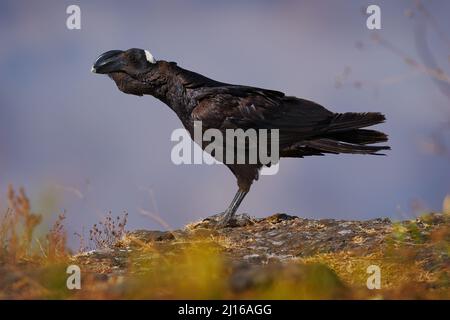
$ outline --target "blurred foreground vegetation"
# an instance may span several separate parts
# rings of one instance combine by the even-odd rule
[[[89,239],[80,239],[92,244],[96,250],[87,252],[87,246],[82,245],[79,253],[72,253],[66,246],[67,235],[64,226],[65,214],[60,214],[46,235],[38,237],[33,234],[42,221],[41,215],[32,211],[29,201],[23,189],[16,193],[11,186],[8,195],[8,208],[0,219],[0,299],[221,299],[235,298],[240,299],[450,299],[450,216],[446,214],[428,214],[414,220],[390,224],[389,232],[379,246],[358,250],[344,248],[332,251],[318,249],[314,253],[304,254],[308,248],[302,248],[300,254],[284,260],[270,259],[260,263],[252,263],[238,255],[239,240],[208,229],[187,230],[189,237],[183,237],[175,233],[161,233],[152,241],[145,241],[133,234],[125,232],[126,216],[113,217],[109,215],[90,230]],[[66,268],[74,264],[81,268],[81,290],[69,290],[66,285],[67,277]],[[378,266],[381,271],[381,289],[369,290],[366,285],[368,277],[367,268],[372,265]],[[353,248],[358,247],[358,237],[353,237]],[[279,222],[266,220],[268,224]]]

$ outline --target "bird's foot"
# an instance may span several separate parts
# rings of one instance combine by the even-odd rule
[[[236,227],[240,227],[252,224],[256,221],[252,218],[245,214],[240,214],[233,217],[227,216],[225,211],[224,213],[217,214],[206,218],[201,221],[194,224],[193,227],[196,228],[220,229]]]
[[[234,218],[227,215],[227,212],[221,212],[223,213],[216,214],[206,218],[199,222],[197,226],[200,227],[215,229],[224,229],[222,228],[237,226],[236,222]]]
[[[226,212],[222,212],[205,218],[200,222],[211,223],[216,223],[221,220],[225,213]]]
[[[223,212],[225,213],[221,214],[214,227],[216,229],[221,229],[231,227],[235,227],[239,226],[237,223],[237,217],[228,213],[229,212]]]

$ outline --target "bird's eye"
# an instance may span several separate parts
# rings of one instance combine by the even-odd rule
[[[129,58],[131,63],[136,63],[137,62],[137,58],[134,56],[132,56]]]

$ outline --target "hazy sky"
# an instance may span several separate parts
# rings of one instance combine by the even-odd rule
[[[281,212],[307,217],[363,219],[384,216],[400,218],[400,213],[411,214],[411,202],[418,200],[427,208],[439,210],[446,194],[450,192],[450,167],[448,158],[427,154],[420,146],[422,141],[449,120],[449,100],[427,76],[406,64],[403,57],[370,39],[376,32],[367,29],[363,10],[369,2],[364,1],[81,1],[0,1],[0,191],[4,195],[8,183],[25,187],[35,207],[53,214],[66,208],[70,231],[80,231],[82,226],[88,228],[109,210],[116,215],[127,209],[130,216],[129,228],[162,228],[157,222],[143,215],[141,209],[157,214],[172,227],[179,227],[193,220],[220,212],[228,205],[236,190],[235,178],[225,166],[189,165],[175,166],[170,159],[172,131],[181,127],[181,123],[167,107],[151,96],[137,97],[120,93],[109,78],[90,73],[91,66],[97,55],[109,49],[148,48],[157,59],[176,61],[179,65],[221,81],[269,88],[316,101],[334,111],[378,111],[386,114],[387,122],[377,128],[389,133],[391,149],[387,157],[363,156],[330,156],[283,160],[278,175],[262,177],[254,186],[239,210],[259,217]],[[414,1],[375,1],[382,9],[382,28],[377,34],[420,62],[415,37],[416,28],[427,28],[429,44],[436,58],[448,73],[450,46],[417,10],[409,17]],[[448,35],[450,2],[435,0],[425,2],[439,29]],[[66,25],[66,7],[75,3],[81,7],[81,30],[67,30]],[[343,78],[342,86],[335,86],[338,78]]]

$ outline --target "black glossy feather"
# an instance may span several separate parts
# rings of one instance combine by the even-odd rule
[[[137,95],[151,94],[171,107],[176,113],[188,131],[192,134],[194,121],[201,121],[204,130],[212,128],[222,130],[237,128],[246,129],[279,129],[280,157],[302,157],[316,155],[346,153],[379,155],[390,147],[371,145],[387,141],[387,135],[381,132],[364,128],[384,122],[385,116],[376,112],[354,113],[335,113],[312,101],[291,96],[286,96],[283,92],[254,87],[229,84],[213,80],[200,74],[181,68],[175,63],[159,61],[148,70],[132,77],[123,72],[110,74],[121,91]],[[227,165],[237,178],[239,187],[243,190],[248,190],[253,181],[258,175],[261,164],[253,165],[243,164],[239,165]]]

